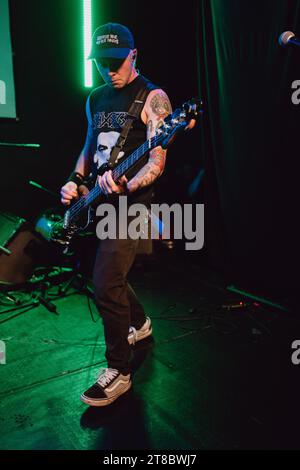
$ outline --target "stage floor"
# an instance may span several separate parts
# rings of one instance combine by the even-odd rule
[[[24,312],[21,310],[0,315],[0,338],[6,342],[7,365],[0,365],[1,385],[0,400],[0,449],[76,449],[80,450],[97,449],[174,449],[199,450],[203,449],[300,448],[297,426],[300,421],[299,400],[299,382],[300,366],[294,366],[291,361],[291,343],[300,338],[298,318],[288,313],[271,308],[257,307],[229,310],[222,308],[227,302],[240,300],[211,279],[181,263],[170,253],[160,262],[154,262],[145,270],[138,265],[131,274],[130,279],[153,322],[153,339],[143,341],[133,348],[132,364],[134,372],[133,389],[107,408],[89,408],[79,400],[81,393],[93,383],[99,369],[104,363],[104,341],[102,324],[91,299],[92,315],[89,309],[87,297],[73,290],[64,298],[55,301],[57,314],[49,312],[43,305]]]

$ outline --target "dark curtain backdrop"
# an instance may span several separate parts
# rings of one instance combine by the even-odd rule
[[[90,90],[83,87],[83,55],[82,0],[10,0],[12,46],[13,44],[18,121],[0,121],[0,142],[33,143],[41,144],[39,149],[0,147],[1,170],[3,175],[0,209],[11,212],[30,220],[45,208],[59,202],[28,184],[28,180],[34,180],[58,193],[74,165],[84,142],[86,129],[85,103]],[[92,0],[93,28],[108,21],[126,24],[133,32],[138,50],[138,67],[141,73],[166,90],[174,108],[197,94],[198,86],[196,56],[196,0],[176,6],[172,0],[153,0],[150,4],[139,0]],[[201,167],[200,134],[199,128],[187,137],[178,138],[176,144],[170,148],[166,175],[158,187],[164,200],[179,201],[184,198],[188,187]],[[102,82],[94,66],[94,87],[99,86]]]
[[[254,287],[263,291],[272,290],[282,294],[289,294],[297,289],[299,277],[298,237],[296,233],[299,195],[298,171],[299,165],[300,106],[294,106],[291,101],[293,80],[300,79],[300,49],[286,50],[279,47],[277,38],[285,30],[300,31],[300,16],[299,1],[268,0],[247,2],[238,0],[203,0],[198,3],[197,50],[200,88],[206,107],[203,136],[206,173],[206,238],[212,264],[225,272],[231,280],[245,287]]]
[[[298,287],[298,237],[296,233],[298,214],[298,179],[300,108],[291,103],[291,83],[300,78],[300,49],[284,50],[277,45],[277,38],[281,32],[291,29],[300,34],[299,1],[287,0],[240,1],[236,0],[192,0],[175,4],[172,0],[147,2],[137,0],[94,0],[94,26],[107,21],[117,21],[128,25],[134,32],[139,52],[138,63],[141,72],[166,89],[174,107],[199,93],[205,103],[205,114],[201,123],[190,135],[179,138],[169,152],[166,174],[160,185],[162,196],[172,202],[191,201],[189,189],[196,175],[200,176],[205,158],[205,198],[202,185],[194,187],[193,202],[205,202],[206,231],[205,250],[190,255],[201,265],[205,263],[225,273],[226,278],[246,287],[287,291]],[[10,211],[29,219],[56,202],[49,196],[28,185],[28,180],[33,179],[57,192],[72,168],[84,141],[86,125],[84,107],[89,90],[84,89],[82,69],[82,0],[10,0],[12,37],[16,86],[18,121],[0,122],[0,141],[5,142],[34,142],[42,146],[38,149],[0,147],[2,181],[0,209]]]

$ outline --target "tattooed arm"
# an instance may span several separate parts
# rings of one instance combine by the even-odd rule
[[[160,90],[154,90],[150,92],[145,104],[142,114],[142,118],[147,125],[147,137],[148,139],[154,136],[157,128],[161,126],[163,119],[169,115],[172,111],[170,102],[165,92],[159,89]],[[127,188],[129,192],[133,192],[139,189],[150,185],[163,173],[165,165],[166,155],[166,151],[160,145],[149,152],[149,159],[147,163],[127,184]]]

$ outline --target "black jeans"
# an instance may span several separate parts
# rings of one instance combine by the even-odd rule
[[[124,240],[113,240],[109,239],[100,241],[95,263],[93,277],[95,297],[96,304],[103,321],[106,346],[106,356],[108,367],[117,369],[122,373],[126,375],[130,372],[129,362],[131,357],[131,350],[127,339],[129,331],[129,327],[133,326],[138,329],[143,325],[146,319],[145,313],[132,288],[127,281],[127,275],[134,261],[139,242],[139,240],[128,239]]]

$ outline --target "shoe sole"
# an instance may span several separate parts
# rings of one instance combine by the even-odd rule
[[[146,338],[151,335],[152,335],[152,326],[147,332],[143,333],[141,333],[139,338],[136,339],[135,344],[140,341]],[[134,344],[133,338],[131,339],[132,338],[128,339],[129,344],[132,345]]]
[[[118,398],[123,395],[131,388],[132,384],[131,380],[128,384],[122,392],[123,393],[118,394],[106,399],[94,399],[86,397],[84,394],[80,396],[81,401],[90,406],[99,407],[110,405],[112,403]]]

